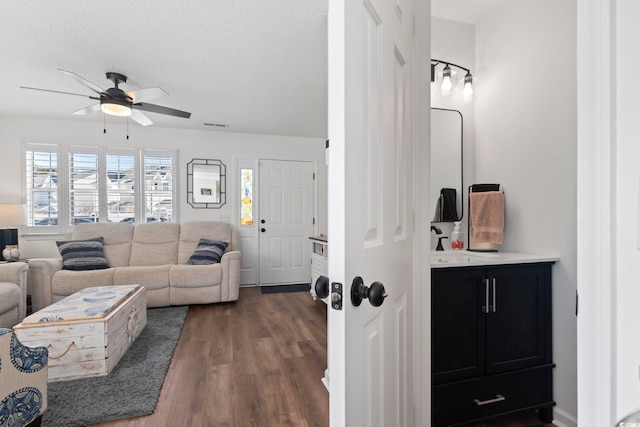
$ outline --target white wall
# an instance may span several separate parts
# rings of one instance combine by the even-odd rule
[[[576,289],[576,189],[577,185],[576,84],[576,5],[574,0],[510,1],[493,16],[476,25],[476,72],[478,76],[476,105],[475,172],[476,182],[500,182],[505,189],[506,215],[504,250],[556,255],[561,259],[553,268],[553,358],[556,365],[554,379],[555,417],[564,425],[575,425],[577,410],[576,335],[575,301]]]
[[[21,145],[26,142],[108,146],[113,147],[140,147],[178,150],[178,176],[179,222],[198,220],[220,220],[221,215],[230,215],[234,225],[239,211],[237,206],[239,181],[238,171],[234,170],[233,157],[315,161],[317,169],[318,195],[317,232],[326,234],[327,226],[326,208],[327,204],[327,195],[324,139],[192,130],[151,126],[144,128],[135,124],[129,126],[130,140],[126,139],[126,127],[110,117],[107,122],[107,133],[103,134],[103,123],[71,120],[48,120],[37,118],[14,117],[2,116],[0,120],[0,146],[3,162],[3,182],[0,188],[0,203],[22,203],[21,188],[23,170]],[[193,158],[204,158],[219,159],[227,166],[227,203],[220,209],[194,209],[186,202],[186,164]],[[21,241],[21,257],[49,256],[57,253],[54,242],[50,240],[30,240],[23,237]]]
[[[431,57],[456,64],[470,69],[472,74],[475,74],[475,27],[472,25],[435,17],[431,18]],[[445,97],[437,96],[432,88],[431,107],[451,109],[460,111],[463,117],[463,222],[463,227],[466,235],[467,211],[467,199],[466,195],[468,186],[474,183],[474,138],[475,102],[464,103],[456,96]],[[449,236],[453,228],[453,223],[441,223],[437,225],[442,228],[445,235]],[[436,236],[432,235],[432,248],[435,248]],[[458,74],[464,76],[464,72],[457,68]],[[443,66],[439,66],[437,70],[441,71]]]

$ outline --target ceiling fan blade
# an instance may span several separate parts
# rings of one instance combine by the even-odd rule
[[[72,95],[85,97],[92,98],[91,96],[85,94],[81,94],[68,92],[54,90],[32,87],[20,86],[20,88],[25,89],[42,91],[47,92],[51,92],[55,93],[62,94]],[[100,98],[95,98],[98,99]]]
[[[99,111],[101,108],[99,103],[98,103],[77,111],[72,114],[77,115],[85,115],[94,112]]]
[[[146,103],[137,103],[133,105],[134,109],[151,112],[155,113],[168,115],[185,118],[190,118],[191,113],[162,106]]]
[[[130,118],[138,123],[143,126],[146,126],[154,124],[153,123],[148,117],[141,112],[134,109],[133,108],[131,115],[128,117]]]
[[[101,88],[95,84],[88,80],[73,72],[65,70],[59,69],[59,71],[68,76],[87,87],[95,92],[99,94],[101,94],[106,91]]]
[[[149,88],[138,89],[133,91],[125,92],[127,96],[128,96],[132,99],[133,103],[146,102],[146,101],[158,98],[164,95],[168,95],[168,93],[159,87],[151,87]]]

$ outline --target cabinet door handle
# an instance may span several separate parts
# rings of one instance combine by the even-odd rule
[[[483,279],[485,284],[485,304],[482,308],[483,313],[488,313],[490,312],[489,301],[489,279]]]
[[[492,312],[495,313],[496,311],[496,279],[494,278],[492,278],[492,294],[493,292],[492,299]]]
[[[500,402],[506,400],[506,398],[502,395],[497,393],[496,398],[495,398],[483,401],[481,401],[478,399],[474,399],[474,403],[475,402],[477,406],[481,406],[495,403]]]

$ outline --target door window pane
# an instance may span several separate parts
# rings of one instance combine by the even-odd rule
[[[240,198],[241,202],[241,212],[240,225],[253,225],[253,169],[241,169],[241,194]]]

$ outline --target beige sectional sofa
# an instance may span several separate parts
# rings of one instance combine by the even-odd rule
[[[110,268],[93,270],[75,271],[63,269],[62,257],[54,258],[34,258],[29,260],[28,278],[34,312],[86,287],[112,285],[139,284],[147,288],[147,307],[157,307],[175,305],[204,304],[237,300],[239,293],[240,261],[239,242],[237,232],[230,224],[223,222],[204,221],[180,224],[172,223],[146,223],[142,224],[112,223],[79,224],[75,226],[70,238],[76,240],[102,237],[104,254]],[[187,263],[202,238],[229,243],[219,263],[204,265],[192,265]]]

